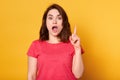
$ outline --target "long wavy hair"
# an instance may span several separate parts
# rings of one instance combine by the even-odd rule
[[[43,41],[48,40],[49,40],[49,34],[46,24],[46,20],[48,12],[52,9],[57,9],[60,14],[61,15],[63,20],[62,24],[63,28],[60,33],[59,33],[57,37],[60,38],[61,42],[68,42],[69,40],[69,36],[71,35],[71,31],[70,26],[67,15],[63,8],[57,4],[53,4],[49,6],[44,13],[42,20],[42,23],[39,34],[39,40]]]

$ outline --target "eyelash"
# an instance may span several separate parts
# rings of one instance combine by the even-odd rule
[[[63,17],[58,17],[59,20],[63,19],[61,18]]]
[[[49,21],[50,20],[54,19],[52,17],[48,17]],[[62,20],[62,17],[57,17],[58,20]]]
[[[48,17],[49,20],[52,20],[52,17]]]

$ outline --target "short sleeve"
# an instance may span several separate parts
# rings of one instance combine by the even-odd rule
[[[73,56],[75,54],[75,50],[72,44],[70,43],[72,47],[70,48],[72,52],[71,55]],[[81,44],[80,46],[81,50],[81,54],[84,54],[85,51],[84,50]]]
[[[83,54],[85,52],[82,46],[81,47],[81,54]]]
[[[37,46],[36,47],[37,43],[36,41],[33,41],[28,50],[27,55],[32,57],[37,58],[38,56],[37,50],[36,52]]]

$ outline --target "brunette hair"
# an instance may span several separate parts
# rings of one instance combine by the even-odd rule
[[[52,9],[57,9],[60,14],[61,15],[63,20],[62,24],[63,28],[57,37],[60,38],[61,41],[64,42],[68,42],[69,40],[69,36],[71,35],[71,31],[70,26],[67,15],[63,8],[57,4],[53,4],[49,6],[44,13],[42,20],[42,24],[41,27],[39,34],[39,40],[46,41],[44,40],[49,40],[49,35],[48,30],[46,24],[46,20],[48,12]]]

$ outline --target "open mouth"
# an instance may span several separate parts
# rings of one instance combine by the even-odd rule
[[[53,26],[52,28],[53,32],[57,32],[58,28],[57,26]]]

